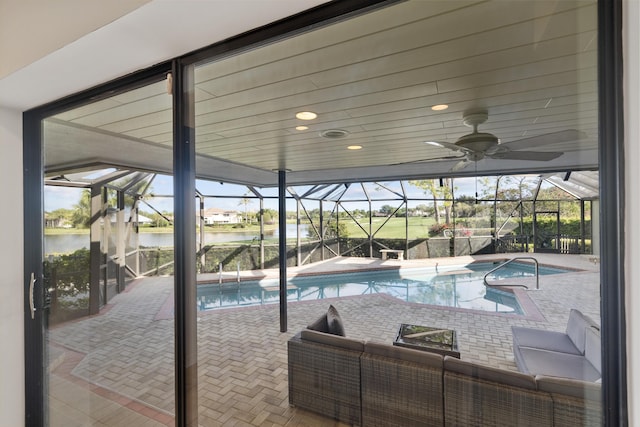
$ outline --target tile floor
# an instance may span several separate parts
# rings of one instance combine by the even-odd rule
[[[507,315],[407,303],[388,296],[379,294],[289,303],[287,311],[288,332],[280,333],[279,305],[271,305],[200,312],[198,319],[198,366],[199,424],[204,427],[215,426],[335,426],[338,422],[288,406],[286,341],[333,304],[340,311],[348,336],[391,343],[400,323],[432,325],[457,330],[461,359],[516,371],[512,355],[510,326],[515,325],[564,330],[570,308],[577,308],[599,321],[599,264],[593,256],[536,254],[540,263],[574,268],[576,272],[540,277],[540,290],[517,290],[528,308],[526,316]],[[50,381],[50,425],[54,427],[93,426],[172,426],[174,409],[172,289],[173,277],[156,277],[138,280],[123,293],[114,298],[105,313],[51,328],[49,338],[52,373]],[[410,267],[468,263],[472,260],[502,258],[510,255],[488,256],[404,261],[357,258],[338,258],[309,266],[288,269],[288,274],[316,274],[323,271],[349,271],[366,269]],[[241,272],[243,277],[278,277],[277,269],[254,272]],[[199,281],[219,280],[213,276],[199,276]],[[533,285],[532,279],[521,279]]]

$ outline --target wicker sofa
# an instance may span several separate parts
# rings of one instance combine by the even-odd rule
[[[483,366],[446,356],[384,344],[353,339],[305,328],[288,341],[289,401],[291,405],[322,414],[348,424],[367,426],[507,426],[550,426],[601,425],[600,384],[554,377],[534,376],[526,374]]]

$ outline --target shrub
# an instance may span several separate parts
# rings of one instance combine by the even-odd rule
[[[461,227],[456,229],[456,235],[459,237],[469,237],[473,235],[473,232],[467,228],[463,227]]]
[[[434,237],[440,235],[445,230],[449,229],[451,225],[444,223],[445,224],[437,223],[432,225],[429,229],[429,235],[430,237]]]

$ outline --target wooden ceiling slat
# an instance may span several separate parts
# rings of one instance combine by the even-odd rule
[[[596,1],[505,2],[501,1],[414,1],[409,1],[196,67],[196,144],[199,176],[226,176],[242,182],[248,179],[275,179],[272,170],[285,167],[294,170],[293,179],[304,179],[305,169],[313,179],[326,173],[348,177],[361,173],[366,176],[377,173],[393,176],[401,170],[413,175],[431,171],[448,172],[455,160],[391,167],[386,164],[455,155],[453,151],[424,144],[426,140],[454,141],[472,130],[461,123],[464,112],[475,107],[488,110],[489,118],[478,130],[493,133],[504,142],[560,130],[575,128],[588,133],[588,139],[535,147],[531,150],[567,152],[562,158],[528,167],[525,161],[478,162],[479,169],[504,165],[504,169],[561,167],[571,163],[592,165],[597,144]],[[81,125],[45,135],[49,145],[61,151],[48,160],[78,165],[103,155],[115,162],[117,156],[127,156],[123,161],[149,170],[172,145],[171,98],[163,81],[56,115],[58,119]],[[318,134],[325,129],[344,129],[350,133],[345,139],[327,140]],[[304,108],[318,112],[320,117],[308,123],[297,120],[293,115]],[[434,112],[428,107],[442,103],[450,105],[447,111]],[[131,146],[131,150],[108,151],[112,138],[118,147]],[[362,151],[346,151],[348,144],[363,145]],[[305,131],[295,131],[297,124],[310,127]],[[145,148],[155,150],[153,156],[145,156]],[[158,167],[168,168],[165,158]]]

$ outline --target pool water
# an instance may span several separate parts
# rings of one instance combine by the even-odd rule
[[[384,293],[407,302],[523,315],[523,311],[513,293],[484,285],[483,280],[486,273],[500,264],[489,262],[464,265],[429,268],[372,271],[297,277],[289,279],[287,287],[287,300],[291,302],[378,293]],[[279,291],[278,278],[268,280],[199,285],[197,298],[199,310],[206,310],[275,303],[279,303]],[[488,279],[491,283],[508,278],[534,277],[534,268],[532,264],[513,262],[491,274]],[[539,275],[566,273],[561,269],[540,266]]]

